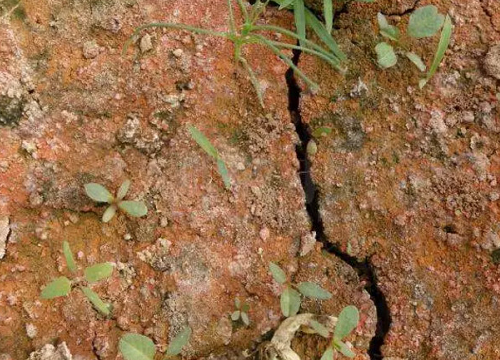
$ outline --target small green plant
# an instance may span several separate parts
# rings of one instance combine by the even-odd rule
[[[359,310],[354,306],[347,306],[340,313],[335,326],[331,343],[321,358],[321,360],[334,360],[334,351],[338,351],[348,358],[355,358],[355,353],[342,340],[349,335],[357,326],[359,322]],[[312,321],[311,326],[317,333],[326,338],[330,337],[329,330],[324,326],[316,321]]]
[[[231,314],[231,319],[236,322],[237,321],[241,320],[245,326],[249,326],[250,325],[250,321],[247,313],[250,307],[248,303],[244,302],[242,304],[238,297],[235,300],[235,306],[236,310]]]
[[[103,203],[111,204],[105,211],[102,217],[102,221],[106,223],[110,221],[115,215],[117,210],[119,209],[133,217],[141,217],[147,215],[147,206],[141,201],[134,201],[122,200],[128,192],[131,183],[129,180],[125,180],[118,189],[116,197],[115,197],[102,185],[95,183],[91,183],[85,184],[85,189],[86,193],[92,200]]]
[[[282,312],[285,317],[290,317],[296,315],[299,311],[301,304],[301,295],[314,299],[323,300],[327,300],[331,298],[332,294],[315,283],[309,282],[302,282],[298,284],[295,284],[288,282],[286,274],[279,266],[274,263],[270,262],[269,267],[270,272],[274,280],[280,284],[285,285],[285,288],[281,294],[280,299],[280,304]]]
[[[119,344],[119,349],[125,360],[154,360],[156,355],[156,347],[152,340],[146,336],[134,333],[128,333],[121,337]],[[188,343],[192,333],[192,329],[188,326],[179,332],[169,345],[164,358],[165,360],[175,356],[181,353],[183,347]]]
[[[244,55],[243,49],[246,45],[255,44],[263,45],[276,55],[285,63],[313,90],[318,89],[318,85],[306,76],[282,50],[298,50],[320,58],[328,63],[337,70],[342,71],[341,62],[346,58],[322,23],[308,10],[303,8],[303,0],[299,0],[295,6],[302,6],[301,11],[296,11],[296,21],[300,23],[297,29],[297,33],[277,26],[267,25],[258,25],[257,22],[268,4],[269,0],[262,2],[258,0],[252,5],[249,12],[242,0],[236,0],[243,16],[243,23],[238,25],[233,13],[233,5],[232,0],[228,0],[229,26],[229,31],[221,32],[174,23],[153,23],[142,26],[136,29],[130,39],[126,43],[123,51],[124,55],[133,40],[141,31],[150,28],[166,28],[183,30],[225,38],[234,43],[234,58],[248,73],[252,84],[255,89],[260,105],[264,108],[263,95],[260,85],[254,72]],[[328,50],[305,38],[305,23],[315,30],[319,38],[327,45]],[[261,34],[268,32],[278,33],[289,37],[300,43],[296,45],[272,40]]]
[[[104,302],[99,297],[88,285],[110,277],[113,271],[113,266],[110,262],[96,264],[88,267],[84,271],[84,278],[77,278],[72,281],[64,276],[57,278],[45,286],[41,293],[41,299],[51,299],[68,295],[71,291],[73,286],[79,287],[86,297],[99,312],[106,316],[110,315],[111,309],[110,311],[111,305]],[[77,266],[75,262],[68,241],[63,241],[63,252],[67,266],[71,273],[76,274],[78,270]]]
[[[440,39],[435,55],[429,70],[424,77],[419,82],[419,87],[423,88],[434,74],[437,70],[444,56],[450,42],[452,30],[452,23],[449,15],[445,16],[439,13],[437,8],[433,4],[416,9],[410,16],[407,31],[408,36],[418,39],[434,36],[442,27]],[[386,18],[383,14],[379,13],[377,17],[381,35],[394,43],[400,47],[405,55],[421,72],[425,72],[427,68],[421,57],[413,52],[408,50],[402,39],[399,29],[393,25],[390,25]],[[396,65],[398,59],[393,46],[386,42],[380,42],[375,48],[378,63],[381,68],[386,69]]]
[[[218,171],[225,185],[226,189],[231,189],[231,180],[229,176],[228,170],[224,162],[221,158],[217,150],[203,133],[193,126],[189,124],[188,129],[191,136],[202,149],[210,156],[216,161],[217,165]]]

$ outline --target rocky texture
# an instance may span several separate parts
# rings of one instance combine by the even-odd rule
[[[487,73],[491,76],[499,80],[500,80],[500,45],[496,45],[491,47],[486,55],[484,62],[484,67]]]
[[[31,353],[29,356],[28,360],[72,360],[73,358],[65,342],[63,342],[56,347],[51,344],[47,344],[40,349]]]
[[[10,233],[9,218],[10,217],[4,216],[0,216],[0,259],[3,259],[6,253],[6,251],[7,241]]]

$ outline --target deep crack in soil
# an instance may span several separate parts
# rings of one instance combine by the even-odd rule
[[[376,360],[383,359],[383,355],[381,350],[392,321],[389,308],[384,294],[378,286],[375,271],[371,263],[371,259],[367,258],[360,260],[344,252],[336,245],[329,242],[324,231],[323,221],[320,214],[319,207],[319,192],[316,185],[313,180],[310,172],[311,164],[306,150],[308,142],[311,140],[311,132],[308,125],[302,121],[300,110],[300,100],[302,91],[298,84],[292,67],[286,73],[286,81],[288,86],[289,106],[290,115],[301,143],[296,146],[296,151],[297,157],[300,163],[299,174],[306,198],[306,209],[312,225],[311,231],[316,232],[316,240],[322,244],[324,249],[340,259],[354,269],[360,278],[365,284],[365,289],[369,294],[376,308],[377,314],[377,320],[375,336],[371,339],[368,351],[371,360]],[[294,51],[292,61],[297,66],[302,52]]]

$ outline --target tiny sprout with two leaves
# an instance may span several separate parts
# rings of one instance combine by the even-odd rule
[[[286,273],[277,265],[271,262],[270,261],[269,266],[270,272],[274,280],[279,283],[286,286],[280,297],[280,304],[282,312],[285,317],[290,317],[296,315],[299,311],[301,304],[301,294],[309,298],[321,300],[327,300],[331,298],[332,294],[315,283],[309,282],[302,282],[298,284],[288,283]]]
[[[123,200],[128,192],[131,183],[130,180],[125,180],[121,185],[117,192],[116,197],[115,197],[102,185],[95,183],[91,183],[85,184],[85,190],[87,195],[93,200],[98,202],[111,204],[105,211],[102,217],[102,221],[106,223],[110,221],[114,216],[117,210],[119,209],[124,212],[133,217],[141,217],[147,215],[147,208],[143,201],[133,201]]]
[[[359,322],[359,310],[354,306],[346,306],[341,312],[338,317],[336,325],[333,334],[332,340],[330,345],[324,353],[320,360],[334,360],[334,351],[338,351],[348,358],[355,358],[355,353],[342,340],[350,334],[357,326]],[[320,335],[326,338],[330,337],[329,331],[326,327],[315,321],[313,321],[310,326]]]
[[[104,302],[101,299],[88,285],[99,281],[110,277],[113,271],[113,266],[110,262],[96,264],[88,267],[84,271],[84,278],[88,284],[83,286],[81,279],[76,279],[73,281],[64,276],[57,278],[45,286],[41,293],[41,299],[51,299],[68,295],[71,291],[73,284],[79,287],[87,298],[98,311],[106,316],[110,315],[110,311],[111,305]],[[63,245],[63,252],[68,269],[75,275],[78,270],[68,242],[64,240]]]
[[[419,87],[423,88],[429,80],[436,72],[444,56],[450,42],[452,30],[452,23],[449,15],[445,16],[439,13],[437,8],[432,5],[428,5],[419,8],[412,13],[410,17],[407,29],[407,34],[415,39],[419,39],[433,36],[442,28],[439,44],[430,68],[426,75],[419,82]],[[413,52],[406,49],[405,45],[401,43],[401,35],[398,28],[390,24],[382,13],[378,13],[377,18],[381,35],[402,48],[406,57],[422,72],[426,72],[427,68],[421,57]],[[377,54],[377,62],[381,68],[386,69],[396,65],[398,59],[393,46],[386,42],[382,42],[376,45],[375,50]]]
[[[189,124],[188,129],[191,136],[202,149],[210,156],[216,161],[217,165],[218,171],[225,185],[226,189],[231,189],[231,181],[228,170],[224,162],[220,156],[217,149],[216,149],[204,134],[195,127]]]
[[[119,345],[119,349],[125,360],[154,360],[156,353],[156,348],[154,342],[149,337],[134,333],[127,333],[120,338]],[[180,354],[184,346],[188,343],[192,333],[192,330],[188,325],[179,332],[169,345],[165,355],[164,360]]]
[[[250,322],[249,318],[247,313],[250,307],[246,302],[242,303],[241,302],[238,297],[235,300],[235,306],[236,310],[231,314],[231,319],[236,322],[237,321],[241,319],[245,326],[249,326]]]

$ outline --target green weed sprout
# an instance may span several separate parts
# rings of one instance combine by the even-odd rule
[[[114,216],[118,208],[132,217],[141,217],[147,215],[147,208],[143,201],[134,201],[122,200],[128,192],[131,183],[130,180],[125,180],[118,189],[116,197],[115,197],[102,185],[95,183],[91,183],[85,184],[85,189],[87,196],[94,200],[94,201],[111,204],[105,211],[102,217],[102,221],[105,223],[109,222]]]
[[[334,351],[338,351],[345,356],[353,359],[356,355],[342,340],[346,337],[356,328],[359,322],[359,310],[354,306],[347,306],[340,313],[334,330],[332,340],[330,345],[321,357],[321,360],[334,360]],[[312,321],[311,326],[315,332],[326,338],[330,338],[329,330],[324,326],[316,321]]]
[[[154,360],[156,355],[156,347],[152,340],[146,336],[134,333],[128,333],[121,337],[119,344],[119,349],[125,360]],[[192,333],[192,329],[188,326],[187,326],[181,330],[169,345],[164,358],[165,360],[180,354],[184,346],[188,343]]]
[[[64,276],[57,278],[45,286],[41,293],[41,299],[51,299],[68,295],[71,292],[73,284],[81,290],[94,307],[96,309],[105,316],[109,316],[111,311],[111,305],[104,302],[99,297],[88,285],[110,277],[113,271],[113,266],[110,262],[96,264],[88,267],[84,271],[84,279],[77,278],[72,281]],[[63,245],[63,252],[67,266],[71,273],[76,274],[78,270],[68,242],[64,240]]]
[[[249,326],[250,325],[250,321],[247,313],[250,307],[248,303],[244,302],[242,304],[238,297],[235,300],[235,306],[236,310],[231,314],[231,319],[236,322],[237,321],[241,319],[245,326]]]
[[[269,264],[269,270],[274,280],[279,283],[286,286],[280,297],[280,304],[283,315],[287,317],[295,316],[299,311],[301,304],[301,295],[314,299],[323,300],[327,300],[331,298],[332,294],[315,283],[309,282],[302,282],[298,284],[294,284],[287,281],[287,277],[284,271],[279,266],[271,262]]]
[[[302,21],[307,22],[316,29],[321,40],[328,46],[328,50],[305,38],[305,34],[301,31],[296,33],[277,26],[267,25],[258,25],[257,22],[270,0],[263,1],[257,0],[248,11],[242,0],[236,0],[243,16],[243,23],[238,25],[234,17],[232,0],[228,0],[229,24],[229,31],[221,32],[175,23],[153,23],[144,25],[137,28],[125,44],[122,54],[125,54],[128,48],[137,35],[142,31],[149,28],[164,28],[186,30],[195,33],[215,36],[227,39],[234,43],[234,58],[248,73],[252,84],[255,89],[260,105],[264,108],[263,95],[260,85],[254,72],[243,53],[243,49],[246,45],[255,44],[262,45],[267,48],[291,68],[307,85],[312,91],[316,90],[320,87],[303,73],[282,50],[298,50],[315,56],[327,62],[334,68],[340,71],[344,71],[341,67],[341,61],[346,58],[330,35],[319,20],[309,11],[305,11]],[[263,35],[266,32],[272,32],[284,35],[300,43],[297,45],[271,40]]]
[[[210,156],[216,161],[217,165],[218,171],[225,185],[226,189],[231,189],[231,180],[226,166],[224,162],[221,158],[217,150],[203,133],[193,126],[189,124],[188,129],[191,136],[202,149]]]
[[[419,82],[419,87],[423,88],[434,74],[437,70],[445,54],[450,42],[452,30],[452,23],[449,15],[445,16],[439,13],[437,8],[433,4],[416,9],[410,16],[407,30],[407,34],[411,37],[418,39],[434,36],[442,28],[439,44],[429,70],[424,77]],[[405,45],[401,42],[401,35],[398,28],[389,24],[386,18],[383,14],[379,13],[377,17],[380,30],[380,34],[402,48],[405,55],[421,72],[425,72],[427,68],[421,57],[413,52],[408,50]],[[376,45],[375,50],[377,54],[377,62],[381,68],[386,69],[396,65],[398,59],[393,46],[386,42],[382,42]]]

